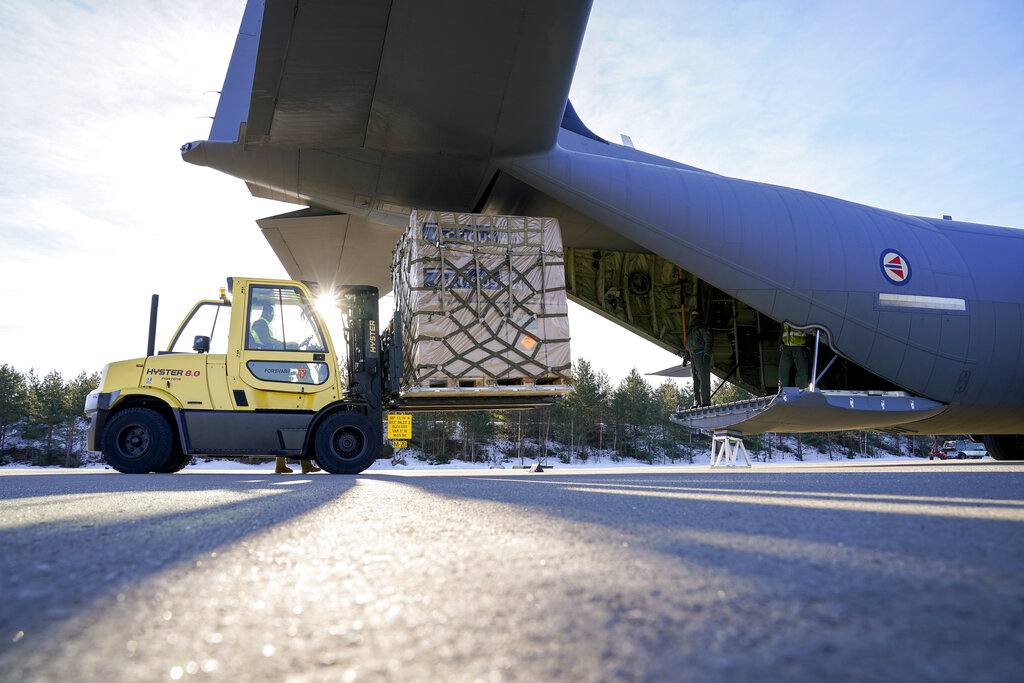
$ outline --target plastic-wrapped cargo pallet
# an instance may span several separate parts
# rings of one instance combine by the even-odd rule
[[[396,247],[392,268],[395,294],[402,321],[404,367],[402,386],[403,394],[484,392],[505,393],[564,393],[570,390],[571,368],[563,250],[557,219],[546,218],[412,211],[410,225]]]

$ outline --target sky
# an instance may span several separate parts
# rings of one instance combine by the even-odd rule
[[[595,0],[570,96],[585,124],[613,142],[626,133],[639,149],[722,174],[808,190],[905,213],[1024,228],[1024,4],[1015,0],[970,3],[930,0],[809,2],[804,0],[698,2],[686,0]],[[227,276],[287,277],[254,221],[298,207],[253,198],[239,179],[182,162],[178,148],[187,141],[206,139],[244,6],[243,0],[158,2],[151,0],[0,0],[0,75],[6,91],[0,121],[0,362],[41,374],[56,369],[67,377],[145,353],[151,293],[161,295],[158,346],[164,345],[194,301],[216,297]],[[646,373],[677,363],[678,358],[575,306],[570,313],[574,358],[585,358],[617,382],[634,367]]]

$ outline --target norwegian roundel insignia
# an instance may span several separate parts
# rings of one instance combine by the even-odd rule
[[[906,258],[900,252],[890,249],[883,252],[881,256],[880,263],[883,274],[892,284],[899,285],[905,285],[909,280],[911,276],[911,271],[909,263]]]

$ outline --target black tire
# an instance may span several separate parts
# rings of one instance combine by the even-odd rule
[[[172,432],[167,422],[159,413],[147,408],[128,408],[117,413],[107,421],[102,436],[101,449],[106,460],[115,470],[124,473],[147,473],[168,462],[174,443]]]
[[[1020,434],[1006,434],[1004,435],[984,435],[983,441],[989,454],[996,460],[1005,461],[1024,460],[1024,435]]]
[[[339,412],[331,415],[324,420],[317,429],[314,441],[317,462],[325,470],[333,474],[357,474],[370,467],[377,458],[381,449],[381,440],[379,431],[368,418],[358,413],[350,412]]]
[[[174,473],[181,470],[191,462],[192,455],[185,455],[179,446],[175,445],[165,462],[152,469],[156,473]]]

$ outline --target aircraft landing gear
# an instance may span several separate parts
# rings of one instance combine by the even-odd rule
[[[1024,460],[1024,434],[1009,435],[1003,434],[998,435],[987,435],[983,436],[983,441],[989,454],[996,460],[1003,461]]]

